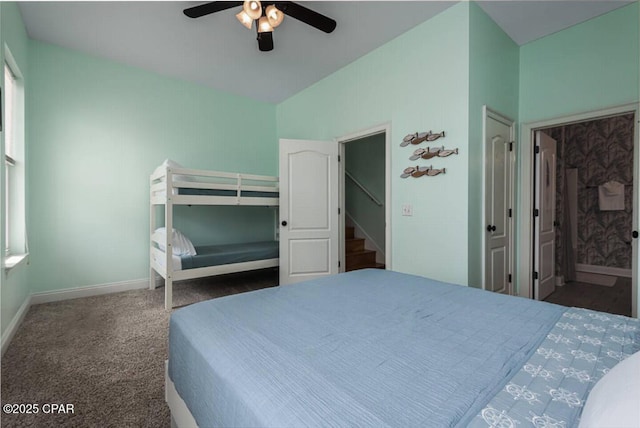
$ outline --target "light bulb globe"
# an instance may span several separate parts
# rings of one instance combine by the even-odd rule
[[[261,4],[259,0],[245,0],[243,6],[243,10],[250,18],[255,20],[260,18],[262,14],[262,8]]]

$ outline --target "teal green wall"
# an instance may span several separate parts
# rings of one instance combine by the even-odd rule
[[[637,101],[639,95],[638,2],[519,48],[473,3],[459,3],[276,106],[257,102],[35,41],[29,41],[15,3],[0,3],[0,39],[9,46],[27,80],[27,209],[31,256],[30,265],[23,265],[0,278],[3,331],[29,293],[146,278],[148,274],[148,174],[167,157],[190,167],[277,175],[277,138],[332,139],[383,124],[391,123],[392,269],[475,286],[480,283],[480,255],[481,183],[482,153],[481,105],[485,104],[522,123]],[[270,238],[275,212],[253,207],[241,212],[228,208],[179,207],[177,225],[197,243]],[[413,147],[398,147],[405,134],[428,130],[448,132],[438,144],[459,149],[460,155],[429,161],[409,161]],[[400,179],[403,168],[418,164],[446,167],[448,173],[435,177]],[[413,204],[414,216],[405,218],[399,211],[403,204]],[[217,219],[216,228],[204,227],[202,216]]]
[[[469,105],[468,99],[469,59],[469,3],[459,3],[278,105],[277,111],[278,137],[329,140],[385,123],[391,123],[391,182],[392,208],[391,219],[392,241],[392,269],[462,284],[467,284],[468,206]],[[446,138],[437,142],[452,148],[459,147],[460,155],[427,161],[412,161],[408,159],[415,147],[399,147],[401,140],[406,134],[429,130],[446,132]],[[447,174],[432,177],[401,179],[400,175],[405,168],[417,164],[432,165],[436,168],[446,167]],[[400,216],[402,204],[413,204],[413,217]]]
[[[520,50],[520,122],[525,123],[590,111],[637,101],[639,92],[640,61],[639,56],[639,2],[629,5],[581,24],[522,46]]]
[[[385,134],[384,133],[345,143],[345,169],[383,205],[377,205],[350,179],[345,179],[345,206],[347,214],[366,232],[376,246],[384,252],[385,248]]]
[[[475,3],[470,3],[469,38],[469,189],[468,197],[469,201],[469,241],[468,246],[469,268],[469,285],[480,288],[482,284],[482,251],[483,237],[486,233],[484,228],[482,207],[483,205],[484,191],[482,187],[484,158],[483,149],[483,104],[517,122],[518,118],[519,46]]]
[[[224,93],[186,82],[163,77],[138,69],[32,40],[29,52],[31,89],[29,99],[30,138],[30,209],[29,223],[31,258],[30,284],[35,292],[148,278],[149,174],[166,158],[171,158],[186,167],[277,175],[277,145],[275,119],[275,106]],[[248,240],[273,237],[273,211],[267,208],[245,210],[242,214],[225,208],[182,207],[185,215],[174,224],[197,244]],[[212,221],[193,220],[196,211]],[[257,232],[259,224],[267,226],[262,232]]]
[[[4,49],[5,43],[11,52],[24,78],[25,90],[28,94],[30,78],[28,66],[28,39],[17,4],[10,2],[0,2],[0,64],[4,64]],[[29,295],[30,291],[28,280],[28,273],[29,267],[25,262],[9,271],[2,270],[0,274],[0,293],[1,307],[0,328],[3,336],[7,327]],[[5,248],[5,241],[4,232],[5,228],[4,191],[4,184],[0,188],[0,199],[2,207],[0,211],[0,236],[1,248]],[[0,162],[0,182],[4,182],[4,162]],[[4,154],[4,134],[1,133],[0,151]],[[4,81],[3,77],[0,82]]]
[[[640,63],[639,30],[640,20],[639,1],[606,14],[570,28],[524,45],[520,47],[519,118],[521,124],[556,118],[640,101]],[[525,162],[530,162],[530,154],[520,153],[518,169]],[[517,235],[518,247],[522,239],[530,238]],[[516,230],[520,231],[521,225],[518,220]],[[522,203],[517,193],[518,205]]]

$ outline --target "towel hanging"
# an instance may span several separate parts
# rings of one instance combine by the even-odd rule
[[[625,210],[625,205],[624,191],[625,187],[624,184],[612,180],[598,187],[599,193],[599,207],[601,211],[606,211]]]

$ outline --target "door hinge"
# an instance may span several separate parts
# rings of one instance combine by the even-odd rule
[[[342,262],[338,261],[338,267],[341,267],[341,263]]]
[[[338,162],[341,162],[341,157],[342,156],[338,155]]]
[[[535,146],[534,152],[537,154],[540,152],[540,148],[539,146]]]
[[[512,210],[513,209],[509,208],[508,213],[508,217],[511,218],[512,216]]]
[[[534,217],[538,217],[539,215],[539,211],[538,209],[534,209],[533,211],[533,215]]]
[[[533,279],[536,280],[538,279],[538,272],[533,272]]]
[[[511,283],[512,281],[512,274],[508,274],[508,282]]]
[[[510,152],[513,151],[513,146],[514,142],[512,141],[510,142],[509,143],[509,150]]]
[[[338,213],[340,216],[341,212],[341,210],[339,207],[338,209]]]

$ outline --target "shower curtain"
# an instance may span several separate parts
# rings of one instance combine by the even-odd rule
[[[565,196],[563,198],[563,227],[561,232],[563,243],[562,271],[565,282],[576,281],[576,255],[577,235],[577,168],[568,168],[563,175]]]

